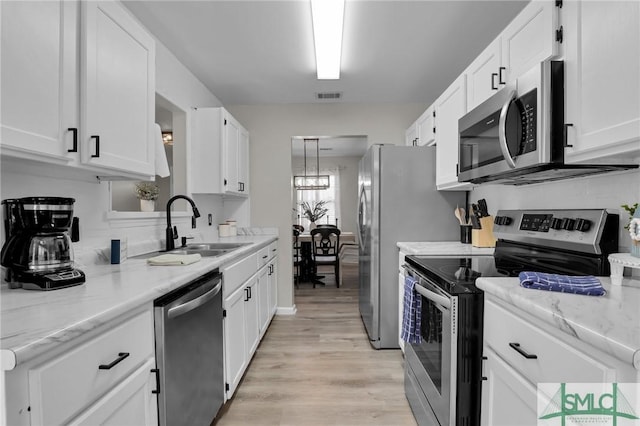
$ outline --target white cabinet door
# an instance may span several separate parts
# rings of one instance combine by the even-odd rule
[[[156,388],[155,374],[151,372],[155,365],[155,358],[150,358],[139,368],[87,410],[70,422],[70,425],[111,425],[115,426],[126,425],[139,425],[150,426],[158,424],[157,411],[157,396],[152,393]]]
[[[83,49],[81,105],[81,157],[83,162],[92,166],[109,170],[146,176],[155,175],[153,134],[153,126],[155,119],[155,41],[119,2],[105,2],[91,1],[82,3],[83,13]]]
[[[224,124],[223,153],[225,160],[223,167],[224,173],[224,182],[225,192],[234,193],[240,193],[240,188],[238,178],[238,158],[239,146],[240,124],[227,113],[224,116]]]
[[[640,62],[638,58],[640,50],[640,3],[632,1],[624,2],[590,1],[578,2],[565,2],[562,11],[566,43],[565,62],[566,106],[565,121],[574,125],[566,130],[568,143],[574,146],[565,150],[566,162],[591,161],[604,158],[623,163],[640,161]]]
[[[458,120],[467,112],[466,103],[466,77],[463,73],[454,81],[436,101],[435,108],[437,117],[436,140],[436,184],[438,190],[468,190],[472,185],[465,183],[459,183],[457,177],[458,171]]]
[[[435,109],[432,104],[416,121],[417,135],[417,146],[430,146],[435,144],[435,132],[436,128],[435,121]]]
[[[36,159],[48,162],[65,163],[74,158],[67,153],[74,148],[74,139],[79,127],[78,63],[79,53],[78,39],[79,23],[79,7],[76,1],[47,1],[25,2],[0,2],[1,14],[1,45],[0,50],[2,67],[0,92],[2,109],[1,120],[1,139],[2,154]]]
[[[270,306],[269,295],[270,291],[269,282],[270,265],[265,265],[258,273],[257,283],[258,297],[258,311],[259,333],[261,338],[264,334],[268,326],[270,318]]]
[[[501,56],[500,52],[501,46],[501,39],[497,38],[471,63],[465,72],[467,84],[467,98],[468,110],[471,110],[495,93],[500,87],[500,78]],[[504,80],[504,70],[502,76]]]
[[[259,312],[258,299],[259,301],[258,286],[258,281],[257,277],[253,277],[247,284],[245,288],[248,292],[248,300],[246,301],[245,314],[246,340],[246,345],[248,352],[248,359],[252,359],[251,358],[258,346],[260,335]]]
[[[501,62],[504,69],[504,77],[503,82],[509,82],[531,69],[537,64],[556,55],[557,51],[556,33],[558,10],[553,1],[546,0],[542,1],[532,1],[519,13],[500,35],[502,45],[501,52]]]
[[[277,266],[278,258],[277,256],[272,259],[271,264],[271,269],[269,279],[269,283],[270,291],[269,295],[270,305],[270,318],[272,318],[275,313],[277,309],[277,293],[278,279]]]
[[[501,359],[494,351],[485,347],[484,352],[484,375],[486,379],[483,383],[482,392],[481,426],[535,426],[537,422],[537,391],[535,386],[533,385]]]
[[[418,141],[417,128],[416,122],[415,122],[406,130],[405,135],[405,144],[408,146],[416,146]]]
[[[245,287],[241,287],[224,300],[224,307],[226,315],[224,319],[225,374],[225,378],[228,385],[227,396],[227,400],[232,397],[245,369],[248,364],[247,334],[245,324],[245,316],[247,293]]]
[[[239,130],[238,153],[237,163],[238,173],[238,178],[239,192],[245,195],[249,195],[249,132],[241,126]]]

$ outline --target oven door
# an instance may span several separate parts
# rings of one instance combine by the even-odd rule
[[[457,298],[449,295],[420,276],[415,288],[422,299],[422,310],[420,330],[422,340],[421,344],[410,344],[406,350],[408,362],[428,402],[441,425],[449,425],[453,412],[451,401],[455,399],[456,346],[457,342],[456,328],[451,319],[456,318]]]

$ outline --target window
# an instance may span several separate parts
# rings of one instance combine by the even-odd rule
[[[303,226],[306,230],[310,230],[310,221],[304,216],[299,203],[307,202],[313,205],[319,201],[323,200],[327,201],[326,207],[328,210],[326,215],[319,220],[316,224],[326,224],[324,223],[334,224],[339,226],[340,214],[340,185],[339,168],[322,170],[319,173],[329,175],[330,185],[328,189],[320,190],[296,190],[294,197],[294,222]]]

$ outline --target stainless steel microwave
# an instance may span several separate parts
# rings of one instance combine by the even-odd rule
[[[513,84],[509,84],[462,117],[459,121],[458,181],[480,183],[489,182],[521,185],[562,179],[636,167],[632,165],[606,165],[564,164],[564,155],[566,128],[564,121],[564,63],[560,61],[544,61],[517,79]]]

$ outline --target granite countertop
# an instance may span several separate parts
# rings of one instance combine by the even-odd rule
[[[538,318],[544,322],[629,364],[640,370],[640,280],[624,278],[621,285],[612,285],[609,277],[598,277],[607,291],[607,295],[599,297],[569,294],[549,291],[527,289],[520,286],[518,278],[479,278],[476,282],[476,286],[493,296]]]
[[[482,248],[474,247],[470,244],[463,244],[458,241],[443,241],[439,242],[398,242],[397,245],[403,253],[411,255],[447,256],[460,256],[483,255],[493,255],[494,251],[494,248]]]
[[[86,275],[86,281],[83,285],[51,291],[37,291],[18,289],[9,289],[5,282],[0,288],[1,323],[0,338],[0,369],[8,370],[51,349],[57,345],[67,342],[155,299],[203,274],[264,247],[277,239],[276,235],[226,237],[223,242],[246,242],[251,243],[227,254],[216,257],[204,257],[198,262],[185,266],[149,266],[145,259],[130,258],[121,264],[113,265],[107,263],[80,266]]]

